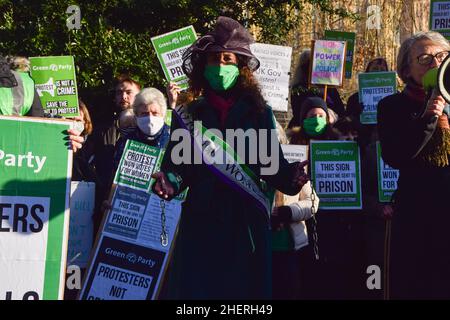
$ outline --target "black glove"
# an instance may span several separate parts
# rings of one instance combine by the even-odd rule
[[[277,230],[281,228],[283,226],[288,224],[292,222],[292,212],[290,207],[288,206],[280,206],[279,208],[278,206],[276,212],[271,215],[271,222],[272,230]]]

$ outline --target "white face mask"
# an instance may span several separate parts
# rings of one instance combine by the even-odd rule
[[[150,115],[149,116],[137,117],[136,118],[138,128],[146,135],[149,136],[153,136],[157,134],[160,131],[164,124],[164,118]]]

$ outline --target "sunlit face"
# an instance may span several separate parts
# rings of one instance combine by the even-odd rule
[[[226,65],[233,64],[237,65],[238,64],[238,60],[237,56],[233,53],[229,52],[219,52],[215,53],[208,53],[207,56],[207,62],[206,60],[207,65]]]
[[[422,81],[423,77],[427,71],[433,68],[439,67],[442,61],[440,61],[436,58],[432,59],[431,63],[427,65],[421,64],[419,63],[418,58],[424,54],[428,54],[435,55],[440,52],[445,51],[445,49],[438,45],[435,45],[432,41],[428,40],[419,40],[412,46],[411,50],[409,70],[407,74],[408,78],[417,85],[422,86]]]
[[[157,103],[153,102],[153,103],[145,105],[146,104],[140,104],[136,109],[136,117],[142,117],[151,115],[153,116],[162,117],[164,116],[162,112],[161,108]]]
[[[321,117],[326,118],[327,116],[326,112],[321,108],[312,108],[306,113],[306,117],[305,118]]]
[[[126,109],[131,108],[132,104],[134,103],[135,97],[139,92],[139,88],[136,84],[129,82],[123,82],[116,87],[115,96],[115,100],[116,106],[120,107],[121,111]]]

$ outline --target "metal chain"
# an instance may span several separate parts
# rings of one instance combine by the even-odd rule
[[[317,260],[319,260],[318,236],[317,229],[317,221],[315,215],[316,214],[315,201],[316,196],[314,190],[313,184],[313,180],[310,181],[311,187],[311,199],[312,203],[311,207],[312,221],[312,230],[313,246],[315,258]]]
[[[161,229],[162,229],[160,237],[161,237],[161,245],[164,247],[168,245],[168,238],[166,229],[166,225],[165,206],[165,200],[160,199],[161,215]]]

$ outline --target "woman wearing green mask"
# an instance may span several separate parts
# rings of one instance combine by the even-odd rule
[[[326,103],[321,97],[307,97],[301,107],[299,118],[301,125],[300,127],[295,127],[289,130],[289,135],[291,136],[290,143],[293,144],[303,144],[308,145],[311,139],[320,140],[326,140],[337,139],[337,137],[331,129],[330,122],[330,117]]]
[[[168,280],[168,293],[164,298],[177,299],[271,299],[271,257],[270,208],[262,210],[248,192],[236,189],[236,180],[219,175],[223,166],[193,161],[194,155],[189,156],[192,162],[176,164],[174,151],[179,142],[171,141],[167,148],[161,171],[153,175],[156,180],[153,191],[167,201],[189,186],[187,198],[183,205],[177,238]],[[257,186],[257,190],[264,192],[277,188],[288,194],[297,194],[307,180],[302,163],[289,164],[284,158],[276,136],[273,113],[264,100],[252,72],[259,68],[259,62],[249,49],[253,40],[247,30],[235,20],[219,16],[214,30],[197,40],[183,55],[183,68],[189,79],[189,88],[184,97],[180,96],[177,102],[183,101],[183,106],[175,107],[172,123],[173,135],[179,129],[189,131],[190,136],[194,133],[186,123],[187,118],[198,121],[209,130],[220,131],[225,141],[228,129],[244,132],[273,129],[273,137],[263,137],[258,134],[257,141],[250,142],[250,138],[241,144],[247,156],[242,166]],[[255,153],[250,152],[252,146],[266,144],[272,150],[277,150],[270,158],[279,163],[278,170],[272,174],[263,174],[264,165],[261,160],[261,150]],[[248,160],[253,156],[258,157],[256,163]],[[233,147],[239,153],[239,141]],[[237,181],[244,175],[238,174]]]

